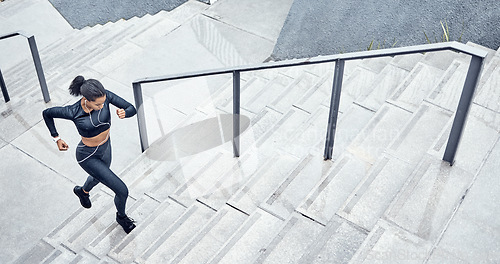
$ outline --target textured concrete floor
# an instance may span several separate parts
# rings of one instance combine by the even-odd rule
[[[359,2],[335,0],[319,0],[315,1],[301,0],[295,0],[279,38],[273,53],[274,59],[285,59],[307,57],[363,50],[366,50],[373,40],[373,48],[390,48],[394,43],[396,47],[427,44],[425,33],[432,42],[442,38],[443,32],[440,21],[447,22],[451,39],[458,41],[463,31],[461,42],[466,43],[470,41],[496,50],[500,44],[500,2],[496,0],[470,1],[455,1],[451,0],[433,1],[381,1],[372,0]]]
[[[74,28],[80,29],[86,26],[93,26],[97,24],[104,24],[110,21],[113,22],[122,19],[129,19],[135,16],[141,17],[147,14],[155,14],[162,10],[169,11],[188,1],[186,0],[144,0],[140,1],[128,0],[97,0],[99,1],[87,0],[74,1],[68,0],[49,0],[53,5]]]

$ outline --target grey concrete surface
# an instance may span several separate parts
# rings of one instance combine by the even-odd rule
[[[44,34],[36,34],[35,37],[38,48],[41,49],[56,41],[67,34],[71,33],[73,29],[53,7],[48,1],[28,0],[16,1],[16,4],[25,5],[21,8],[18,6],[11,7],[14,3],[10,2],[11,0],[0,2],[0,35],[11,33],[20,30],[24,31],[29,34],[44,32]],[[7,68],[14,66],[23,60],[32,60],[30,53],[29,46],[26,39],[22,37],[16,37],[0,41],[0,67],[3,71]],[[3,76],[7,80],[10,76]]]
[[[427,43],[424,31],[433,43],[436,38],[440,39],[443,34],[440,21],[447,21],[451,39],[458,40],[463,31],[462,43],[470,41],[496,50],[500,44],[500,33],[499,29],[500,13],[496,11],[500,8],[500,3],[495,0],[457,2],[452,0],[438,1],[387,1],[382,3],[374,0],[359,2],[335,0],[321,0],[317,1],[295,0],[288,16],[273,53],[273,58],[278,59],[302,58],[364,50],[374,41],[373,48],[379,46],[389,48],[396,42],[396,46],[408,46]]]
[[[135,16],[141,17],[147,14],[155,14],[162,10],[171,11],[188,0],[147,0],[143,1],[125,0],[107,0],[93,1],[87,0],[79,1],[49,0],[53,5],[72,26],[77,29],[81,29],[87,26],[94,26],[98,24],[104,24],[108,22],[114,22],[121,19],[129,19]]]
[[[113,192],[103,187],[92,193],[93,209],[83,210],[70,189],[86,177],[74,161],[74,149],[66,153],[57,152],[39,115],[32,115],[45,107],[73,102],[66,89],[73,76],[79,73],[102,80],[106,87],[132,101],[130,82],[135,78],[261,62],[269,56],[282,23],[276,17],[285,18],[291,0],[280,0],[281,5],[263,0],[256,1],[220,0],[206,10],[198,1],[190,0],[181,13],[166,13],[73,31],[41,52],[48,57],[47,74],[54,101],[48,104],[42,102],[35,78],[22,78],[25,72],[20,65],[6,70],[18,75],[15,103],[0,102],[0,156],[2,160],[0,171],[0,203],[6,210],[0,218],[5,226],[17,228],[4,231],[10,238],[0,243],[4,249],[0,262],[8,263],[21,256],[17,263],[123,262],[154,263],[174,260],[186,263],[200,261],[280,263],[283,254],[300,263],[375,262],[474,262],[480,254],[485,261],[498,262],[498,238],[496,196],[499,153],[500,119],[498,112],[498,57],[489,58],[475,103],[472,107],[455,166],[451,167],[440,161],[453,114],[448,108],[454,103],[461,56],[453,53],[420,56],[348,63],[344,102],[340,118],[335,157],[332,161],[323,161],[321,156],[331,85],[331,65],[247,74],[243,75],[242,113],[247,126],[241,135],[243,155],[235,160],[227,136],[231,105],[231,79],[227,76],[211,80],[192,80],[172,83],[144,87],[149,134],[163,142],[140,156],[135,119],[113,121],[114,168],[130,188],[127,211],[138,221],[138,228],[128,235],[114,222]],[[57,124],[73,147],[79,139],[71,122]],[[372,80],[383,80],[392,76],[402,81],[398,87],[389,80],[381,81],[380,88],[354,75],[368,74]],[[8,1],[3,3],[13,12],[32,0]],[[422,88],[424,78],[414,70],[420,67],[430,81]],[[236,6],[247,22],[231,12]],[[297,96],[290,98],[284,92],[288,89]],[[265,11],[274,19],[263,19]],[[12,16],[11,23],[23,16]],[[482,247],[483,240],[489,241],[487,247]],[[191,134],[199,139],[189,141]],[[38,185],[46,192],[37,192]],[[39,34],[50,34],[40,29]]]
[[[251,34],[247,28],[251,21],[239,20],[235,22],[218,20],[218,11],[200,15],[209,5],[190,0],[176,12],[160,14],[157,18],[145,17],[143,24],[151,26],[131,36],[124,36],[128,41],[113,52],[105,49],[106,45],[87,45],[90,38],[103,37],[110,46],[122,38],[108,39],[116,33],[103,27],[89,28],[85,31],[74,30],[48,1],[34,0],[13,1],[9,0],[0,3],[0,30],[5,33],[21,29],[36,36],[41,52],[42,61],[53,100],[47,105],[41,104],[40,90],[23,91],[26,78],[5,76],[16,100],[8,104],[2,103],[2,132],[0,136],[0,152],[3,157],[0,180],[7,181],[1,191],[2,208],[14,207],[2,214],[2,235],[7,236],[3,241],[0,262],[9,263],[34,246],[40,239],[59,226],[80,204],[71,191],[73,186],[82,183],[86,175],[74,162],[74,149],[79,139],[71,122],[58,121],[57,125],[71,149],[64,153],[58,152],[50,139],[40,114],[32,115],[46,107],[70,103],[76,100],[67,94],[66,88],[73,77],[78,74],[99,79],[106,87],[133,102],[131,83],[135,78],[261,62],[269,56],[292,1],[288,0],[279,1],[285,8],[279,12],[282,22],[275,18],[263,27],[254,27]],[[227,77],[217,79],[191,83],[201,91],[197,100],[188,97],[193,93],[172,85],[171,93],[158,94],[154,88],[146,93],[146,98],[160,102],[156,107],[168,107],[180,115],[176,122],[164,122],[165,128],[159,129],[159,136],[168,134],[179,121],[185,119],[187,113],[200,103],[208,100],[214,88],[227,81]],[[134,160],[140,153],[137,131],[136,118],[113,121],[112,143],[114,147],[112,169],[119,172]],[[18,62],[30,59],[28,47],[24,39],[16,39],[0,42],[2,72],[18,73]],[[32,250],[34,259],[55,250],[53,258],[71,260],[93,260],[93,255],[106,250],[106,239],[93,241],[93,246],[77,256],[64,253],[58,258],[58,249],[41,246]],[[82,218],[51,237],[56,240],[61,235],[70,235],[88,220]],[[78,250],[90,238],[86,234],[68,245]],[[101,201],[106,206],[113,200],[106,190],[103,196],[95,201],[98,208]],[[127,32],[127,27],[120,25],[121,21],[107,26],[121,32]],[[140,20],[135,19],[129,23],[128,32],[141,27]],[[252,6],[239,5],[247,16],[252,13]],[[95,55],[87,61],[82,55],[95,48]],[[26,177],[13,183],[8,175],[16,174]],[[226,12],[235,4],[227,3],[219,7],[222,11]],[[155,122],[155,108],[148,114]],[[138,192],[132,192],[133,198],[138,197]],[[138,181],[137,191],[142,188]],[[265,10],[256,10],[261,15]],[[34,23],[34,18],[42,22]],[[165,57],[159,62],[158,57]],[[59,40],[67,36],[65,41]],[[213,111],[211,105],[208,110]]]
[[[39,239],[49,233],[63,219],[68,217],[71,213],[71,209],[79,205],[78,201],[74,199],[72,191],[73,183],[59,175],[49,167],[28,154],[9,144],[0,149],[2,160],[0,168],[0,191],[1,195],[0,206],[2,208],[0,232],[2,236],[0,243],[2,249],[0,253],[0,261],[4,263],[12,261],[25,251],[29,250]]]

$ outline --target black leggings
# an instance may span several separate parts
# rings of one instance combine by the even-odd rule
[[[120,215],[125,215],[125,208],[128,195],[128,189],[124,182],[114,173],[109,169],[112,157],[111,152],[111,147],[110,138],[108,141],[102,145],[97,147],[89,147],[80,142],[77,147],[76,152],[76,158],[80,165],[89,175],[83,187],[84,190],[88,192],[96,185],[100,182],[112,190],[115,194],[114,202],[117,210]]]

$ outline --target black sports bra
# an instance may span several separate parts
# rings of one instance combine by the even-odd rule
[[[96,136],[110,128],[111,124],[111,116],[109,106],[110,103],[117,107],[125,110],[126,117],[131,117],[136,114],[136,110],[134,106],[125,100],[110,91],[106,90],[106,99],[102,109],[88,113],[84,111],[79,100],[72,105],[61,107],[54,107],[46,109],[42,113],[45,122],[52,136],[55,137],[59,135],[55,127],[54,118],[61,118],[73,121],[79,133],[83,137],[90,138]]]

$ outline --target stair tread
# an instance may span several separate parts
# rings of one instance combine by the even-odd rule
[[[321,180],[317,184],[302,202],[297,211],[324,225],[326,225],[342,206],[351,193],[362,179],[366,176],[366,172],[370,169],[371,164],[355,157],[350,154],[345,154],[336,159],[330,172]]]
[[[423,103],[413,115],[411,119],[404,125],[404,128],[399,135],[389,147],[387,152],[397,158],[415,165],[431,147],[434,138],[436,138],[444,128],[452,117],[452,112],[437,107],[426,103]],[[412,140],[406,140],[410,138]]]
[[[396,256],[401,259],[422,262],[425,260],[432,247],[432,243],[419,238],[405,230],[391,224],[384,220],[380,220],[350,261],[358,263],[359,262],[369,261],[386,256],[390,258],[396,258]],[[380,256],[381,252],[383,252],[384,256]]]
[[[419,62],[416,67],[412,70],[403,83],[402,82],[390,97],[388,101],[412,112],[418,109],[419,106],[422,102],[433,90],[438,82],[439,78],[443,75],[444,71],[424,64]]]
[[[456,60],[451,65],[433,91],[426,100],[431,102],[436,105],[440,106],[445,109],[452,111],[456,111],[465,80],[467,72],[468,65]]]
[[[205,225],[216,212],[206,206],[199,204],[195,204],[189,208],[183,216],[160,236],[142,255],[139,260],[139,262],[146,261],[156,263],[164,263],[172,259],[178,250],[179,250]],[[161,246],[163,245],[169,245],[167,246]]]
[[[345,263],[350,262],[353,257],[366,239],[368,235],[366,231],[338,217],[335,217],[329,221],[325,227],[325,231],[320,234],[317,238],[316,243],[312,245],[308,248],[308,252],[299,259],[297,263]]]
[[[112,223],[110,224],[90,242],[85,242],[86,249],[93,254],[101,258],[106,256],[114,247],[118,245],[119,241],[122,241],[127,235],[119,225],[113,218]],[[129,209],[127,211],[128,216],[132,217],[136,222],[136,226],[141,225],[147,221],[149,217],[159,206],[159,202],[152,199],[146,196],[143,196],[138,199],[136,203]]]
[[[136,227],[137,230],[133,231],[135,235],[126,236],[121,242],[108,252],[108,255],[112,258],[120,262],[130,263],[142,255],[146,249],[151,245],[149,244],[153,242],[162,234],[157,230],[164,230],[178,220],[186,210],[186,208],[171,200],[166,200],[160,205],[156,211],[151,214],[149,218]]]
[[[383,214],[413,171],[414,168],[405,162],[395,159],[383,158],[376,164],[372,168],[371,172],[360,182],[356,188],[351,194],[339,211],[338,214],[342,217],[368,230],[372,230],[377,221]]]
[[[225,244],[223,248],[208,262],[211,263],[250,263],[256,260],[265,250],[265,246],[270,243],[283,224],[283,221],[261,210],[256,210],[234,234]]]
[[[385,213],[385,218],[425,240],[436,241],[453,213],[453,209],[457,206],[466,190],[470,185],[474,175],[461,169],[452,168],[447,164],[445,164],[438,158],[430,156],[425,156],[415,170],[412,176],[401,190]]]
[[[268,211],[272,212],[284,219],[287,219],[295,210],[300,204],[300,203],[316,184],[331,167],[332,163],[328,162],[324,162],[322,157],[318,155],[308,155],[305,160],[306,163],[298,171],[298,168],[284,181],[274,191],[271,195],[266,198],[260,206]]]
[[[301,257],[307,253],[310,245],[314,243],[320,234],[325,231],[323,226],[311,220],[299,215],[293,215],[287,222],[283,229],[279,233],[270,244],[266,247],[266,251],[257,259],[256,263],[293,263],[298,261]]]
[[[179,252],[173,260],[174,263],[207,263],[212,256],[216,253],[241,225],[249,216],[228,206],[223,207],[217,213],[217,217],[214,217],[210,223],[196,236],[181,250]]]
[[[378,110],[385,102],[409,73],[408,71],[392,65],[388,65],[377,77],[378,81],[374,86],[373,90],[368,94],[366,93],[360,97],[356,99],[356,102],[363,106],[373,110]]]

